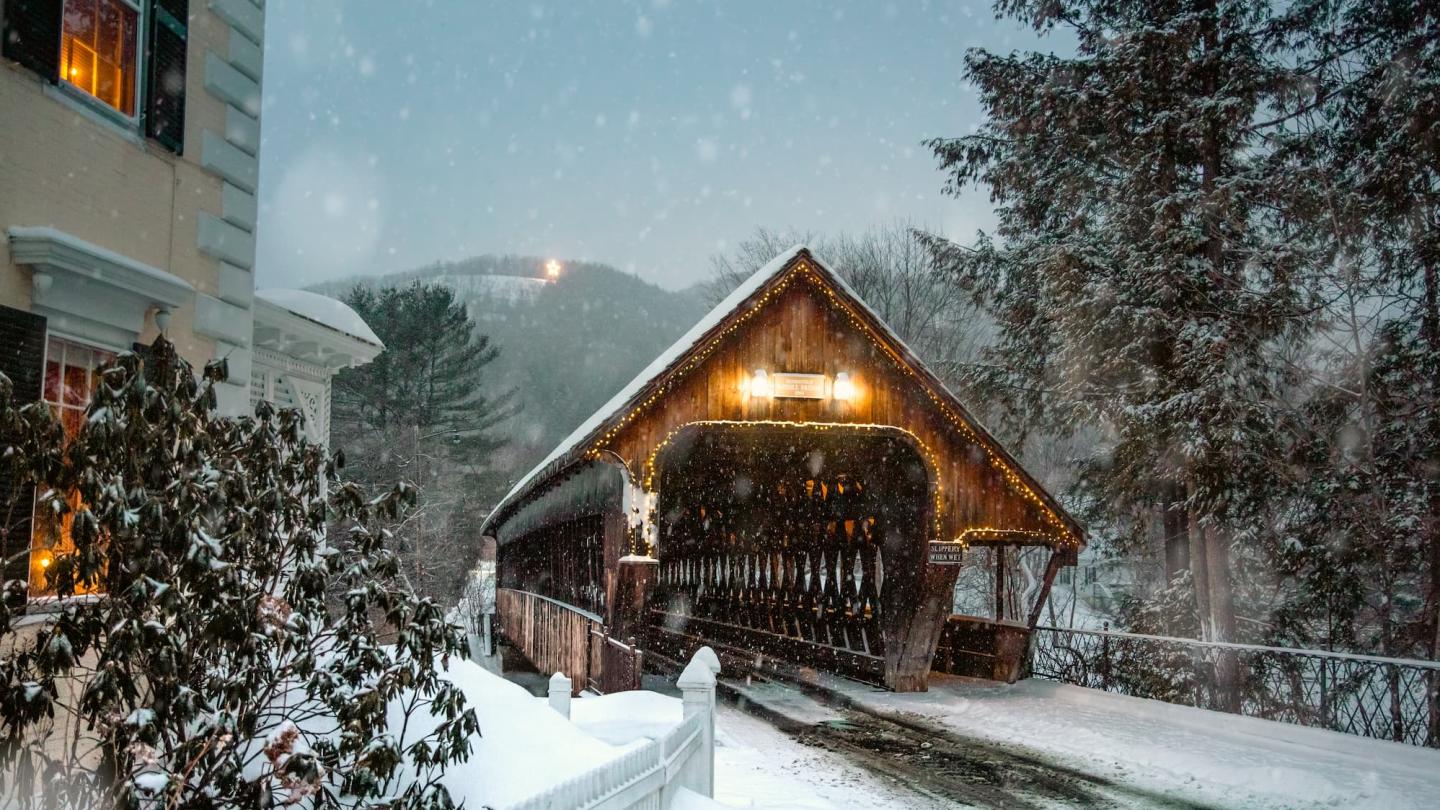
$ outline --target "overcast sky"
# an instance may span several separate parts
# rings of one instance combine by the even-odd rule
[[[987,2],[577,2],[534,3],[464,0],[271,0],[267,3],[258,284],[296,286],[348,274],[385,272],[486,253],[518,253],[604,261],[669,287],[682,287],[705,276],[710,256],[763,227],[834,232],[904,219],[964,239],[992,221],[983,191],[958,201],[941,196],[942,177],[921,139],[969,132],[980,117],[974,95],[961,79],[965,49],[976,45],[1004,51],[1037,45],[1030,30],[994,19]]]

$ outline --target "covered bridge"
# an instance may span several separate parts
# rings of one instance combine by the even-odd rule
[[[537,594],[584,611],[642,647],[682,654],[698,644],[837,671],[904,690],[923,690],[933,660],[938,668],[1012,680],[1018,673],[1028,635],[1059,566],[1071,563],[1084,540],[1082,530],[851,288],[804,247],[797,245],[762,267],[568,437],[501,500],[482,526],[497,541],[502,604],[505,591]],[[982,575],[995,609],[981,619],[952,615],[958,561],[985,548]],[[1014,565],[1021,552],[1041,556],[1027,569]]]

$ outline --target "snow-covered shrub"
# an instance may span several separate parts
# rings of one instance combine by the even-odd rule
[[[0,375],[0,474],[35,484],[37,508],[55,510],[69,542],[59,545],[46,577],[56,596],[48,621],[15,615],[25,582],[7,581],[8,603],[0,611],[0,805],[83,807],[449,807],[452,801],[437,781],[446,764],[466,758],[478,722],[455,686],[437,676],[447,657],[464,649],[458,629],[444,622],[441,608],[396,586],[396,560],[376,522],[392,520],[415,496],[405,485],[372,497],[338,475],[339,460],[304,438],[299,415],[260,403],[253,418],[227,419],[215,415],[213,384],[224,376],[223,366],[208,367],[200,379],[163,339],[146,361],[128,353],[104,370],[84,427],[68,442],[44,405],[14,403],[8,381]],[[394,725],[422,712],[440,719],[433,732],[417,739]],[[382,617],[394,646],[378,644],[374,616]]]

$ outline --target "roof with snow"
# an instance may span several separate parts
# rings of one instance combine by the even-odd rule
[[[308,320],[366,343],[383,348],[383,343],[359,314],[341,301],[316,293],[297,289],[270,288],[255,291],[255,296]]]
[[[751,275],[571,433],[510,489],[482,523],[481,532],[489,535],[494,524],[552,476],[583,460],[593,444],[629,412],[684,365],[689,356],[726,328],[728,324],[759,305],[764,293],[802,262],[864,316],[920,378],[920,381],[964,420],[976,435],[1008,463],[1022,480],[1062,519],[1077,539],[1085,536],[1082,528],[965,408],[961,402],[858,294],[805,245],[798,244],[781,253]]]

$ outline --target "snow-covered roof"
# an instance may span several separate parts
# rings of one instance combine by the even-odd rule
[[[295,314],[326,327],[357,339],[383,348],[383,343],[359,314],[343,302],[317,293],[295,289],[269,288],[255,291],[255,296]]]
[[[481,525],[482,533],[489,534],[491,522],[533,486],[574,458],[569,458],[597,435],[649,386],[682,361],[708,335],[730,317],[758,304],[762,290],[772,281],[787,271],[803,256],[817,274],[835,287],[875,325],[885,336],[970,425],[1024,476],[1029,477],[1018,464],[884,321],[847,283],[803,244],[797,244],[779,254],[745,280],[689,330],[563,440],[538,464],[522,477],[496,505]],[[1069,517],[1056,503],[1057,513]],[[1076,533],[1081,529],[1071,521]]]
[[[510,502],[524,491],[549,466],[571,452],[655,378],[678,360],[706,334],[762,287],[767,280],[781,271],[803,252],[808,252],[804,245],[796,245],[774,258],[742,283],[689,330],[563,440],[550,454],[518,481],[490,513],[492,517],[499,514]],[[482,533],[488,526],[482,525]]]

